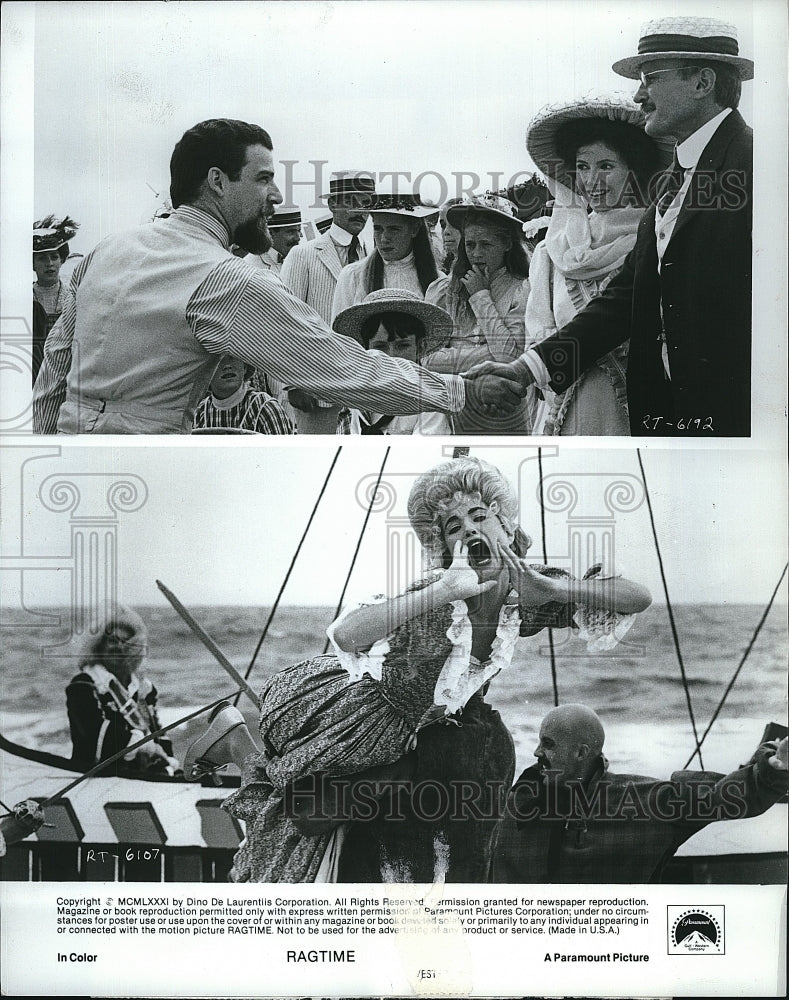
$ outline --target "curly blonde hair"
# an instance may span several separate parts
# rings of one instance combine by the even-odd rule
[[[507,533],[514,538],[515,548],[519,555],[525,555],[532,541],[518,526],[519,506],[515,489],[496,467],[481,459],[464,457],[439,464],[418,477],[411,490],[408,502],[408,514],[410,522],[434,565],[447,565],[451,558],[444,544],[440,521],[442,515],[461,497],[470,497],[480,501],[495,513]]]

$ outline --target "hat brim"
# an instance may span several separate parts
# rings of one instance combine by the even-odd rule
[[[447,222],[455,229],[462,230],[466,215],[471,211],[488,215],[511,225],[513,231],[522,235],[522,221],[516,217],[500,210],[477,204],[465,205],[452,205],[447,212]]]
[[[340,334],[351,337],[364,346],[361,337],[361,329],[367,319],[373,315],[396,312],[414,316],[424,324],[426,333],[421,343],[423,354],[430,353],[443,344],[451,333],[453,324],[449,313],[439,307],[422,301],[392,298],[394,299],[357,304],[344,310],[337,315],[333,323],[333,329]]]
[[[425,218],[434,215],[438,215],[440,210],[439,207],[421,206],[416,206],[412,209],[378,208],[374,207],[368,210],[370,215],[379,214],[385,214],[402,216],[408,218]]]
[[[752,80],[754,76],[754,61],[742,57],[706,52],[667,51],[657,53],[643,54],[626,58],[615,62],[612,66],[613,71],[623,77],[630,79],[637,80],[644,65],[657,61],[673,59],[689,62],[696,62],[701,61],[705,64],[712,62],[726,63],[737,68],[742,81]]]
[[[646,119],[641,108],[625,95],[613,96],[602,98],[589,98],[551,105],[541,110],[532,120],[527,131],[526,146],[530,156],[541,172],[572,190],[574,186],[573,179],[558,151],[556,140],[559,130],[568,123],[597,118],[602,120],[626,124],[644,135]],[[648,136],[658,151],[661,163],[666,166],[670,163],[674,145],[672,140],[661,140]]]

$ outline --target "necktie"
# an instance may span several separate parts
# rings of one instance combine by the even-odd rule
[[[349,264],[359,260],[359,255],[360,243],[357,236],[353,235],[348,249],[347,262]]]
[[[674,200],[684,181],[685,175],[684,169],[680,166],[675,149],[672,165],[669,173],[665,175],[665,185],[657,203],[657,210],[659,215],[663,216]]]

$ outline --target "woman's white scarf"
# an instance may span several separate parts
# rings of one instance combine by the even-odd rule
[[[547,252],[556,269],[570,280],[584,281],[601,278],[621,267],[626,256],[635,245],[638,224],[644,211],[643,207],[624,207],[601,213],[588,213],[585,204],[564,186],[556,184],[556,199],[545,242]]]

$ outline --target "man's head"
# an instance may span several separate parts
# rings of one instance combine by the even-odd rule
[[[344,194],[328,197],[328,205],[333,217],[334,224],[353,235],[358,235],[364,227],[369,216],[369,211],[372,201],[372,196],[367,194]]]
[[[725,108],[737,108],[739,101],[742,81],[753,78],[753,62],[739,55],[737,31],[734,25],[717,19],[684,16],[661,18],[647,22],[641,29],[637,55],[618,60],[612,68],[620,75],[640,82],[634,97],[646,113],[646,133],[654,137],[674,139],[681,142]]]
[[[375,185],[372,175],[366,172],[348,170],[334,172],[330,179],[328,199],[328,205],[333,217],[334,225],[357,237],[366,224],[375,194]]]
[[[280,206],[268,222],[269,231],[273,247],[284,260],[292,248],[300,243],[302,232],[301,227],[302,223],[301,210],[293,206]]]
[[[273,247],[276,249],[283,259],[287,256],[291,249],[299,243],[301,239],[301,225],[295,225],[293,226],[279,226],[274,228],[270,228],[270,235]]]
[[[585,781],[596,768],[604,743],[605,734],[601,721],[593,710],[581,704],[568,704],[553,709],[546,715],[541,724],[538,744],[534,752],[542,769],[558,772],[555,779],[560,783],[576,780]]]
[[[273,146],[269,134],[259,126],[229,119],[214,119],[200,123],[186,132],[173,151],[170,164],[171,178],[170,194],[174,209],[185,203],[195,205],[222,219],[230,232],[231,241],[254,253],[262,253],[272,245],[266,222],[283,199],[274,181]]]
[[[633,99],[641,105],[646,117],[646,134],[657,138],[672,137],[681,142],[713,117],[728,107],[738,107],[741,91],[741,81],[736,70],[722,63],[668,59],[651,62],[644,69]]]

